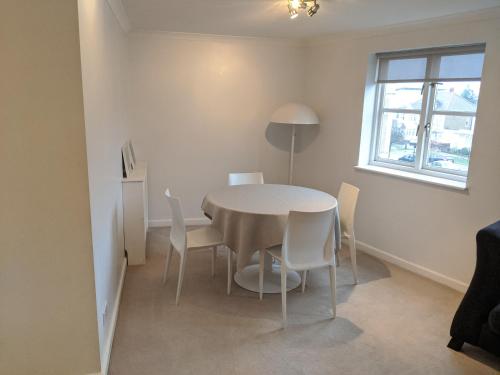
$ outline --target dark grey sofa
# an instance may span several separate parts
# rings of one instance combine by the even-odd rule
[[[454,350],[459,351],[465,342],[478,346],[500,357],[500,221],[478,231],[476,238],[477,246],[477,258],[476,267],[472,281],[454,317],[450,332],[452,338],[447,346]]]

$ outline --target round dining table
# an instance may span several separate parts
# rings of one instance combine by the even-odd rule
[[[340,226],[337,199],[330,194],[310,188],[288,185],[262,184],[228,186],[208,193],[203,200],[202,207],[203,212],[212,220],[212,224],[222,235],[224,244],[237,253],[237,270],[234,279],[237,284],[246,289],[255,292],[259,292],[259,264],[252,264],[252,255],[257,251],[261,251],[281,244],[288,217],[289,211],[298,211],[313,212],[334,209],[334,242],[336,250],[340,248]],[[270,256],[266,254],[264,277],[264,293],[280,293],[280,267],[273,264]],[[301,279],[297,272],[290,270],[287,276],[287,289],[293,289],[300,285]]]

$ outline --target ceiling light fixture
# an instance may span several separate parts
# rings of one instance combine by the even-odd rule
[[[320,7],[317,0],[288,0],[288,5],[289,15],[291,19],[295,19],[298,15],[300,10],[304,10],[311,17],[316,14]]]

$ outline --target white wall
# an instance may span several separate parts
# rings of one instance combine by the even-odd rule
[[[2,75],[0,89],[0,155],[1,165],[0,212],[0,373],[21,375],[42,374],[86,374],[99,372],[99,352],[92,256],[91,231],[79,43],[77,2],[64,0],[5,0],[0,4],[0,69]]]
[[[471,16],[466,20],[443,20],[420,25],[347,34],[315,41],[310,44],[307,53],[308,65],[315,68],[309,70],[306,88],[307,101],[317,110],[321,120],[320,137],[297,158],[296,173],[298,183],[313,186],[336,194],[343,180],[358,185],[361,190],[356,226],[358,239],[381,250],[452,279],[450,284],[461,289],[469,282],[475,265],[475,235],[478,229],[500,218],[500,135],[498,95],[500,91],[500,17],[498,11],[489,11],[479,16]],[[464,193],[415,182],[353,170],[358,160],[365,83],[370,55],[377,52],[426,47],[465,44],[486,41],[486,57],[469,176],[469,193]]]
[[[80,35],[87,149],[95,277],[98,326],[99,330],[100,352],[103,366],[106,366],[113,326],[112,317],[118,303],[118,291],[124,257],[123,216],[121,181],[122,174],[121,153],[121,146],[126,141],[128,132],[128,120],[125,103],[125,85],[127,62],[127,38],[113,12],[106,0],[79,0]],[[107,314],[103,314],[107,304]]]
[[[129,109],[133,126],[132,137],[139,158],[148,161],[149,173],[150,218],[156,224],[163,224],[170,214],[162,192],[168,187],[183,200],[185,217],[190,218],[201,218],[200,206],[204,195],[209,191],[226,184],[228,172],[262,170],[268,182],[286,182],[288,153],[279,150],[266,141],[265,134],[270,116],[276,107],[289,100],[301,100],[304,75],[303,58],[304,49],[299,44],[280,40],[153,33],[130,34],[130,62]]]

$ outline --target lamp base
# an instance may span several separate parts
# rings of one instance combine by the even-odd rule
[[[259,265],[251,265],[246,267],[241,271],[237,272],[234,277],[235,282],[242,288],[258,293],[259,291]],[[263,293],[270,294],[274,294],[281,293],[281,271],[279,265],[273,265],[272,269],[264,269],[264,274]],[[301,277],[297,272],[289,270],[287,273],[287,291],[297,288],[301,283]]]

